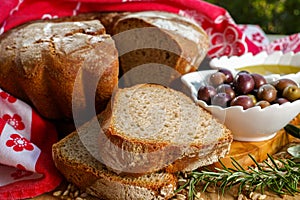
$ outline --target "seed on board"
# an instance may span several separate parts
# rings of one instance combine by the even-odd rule
[[[74,193],[74,197],[78,197],[79,193],[79,190],[76,190]]]
[[[79,196],[83,198],[84,198],[88,196],[88,194],[87,193],[83,193]]]
[[[67,196],[69,194],[69,190],[65,190],[63,194],[63,196]]]
[[[62,191],[60,190],[56,191],[54,191],[53,194],[53,196],[57,197],[61,195],[62,193]]]

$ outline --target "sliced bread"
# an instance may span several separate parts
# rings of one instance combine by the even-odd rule
[[[174,72],[170,73],[168,67],[181,74],[185,74],[197,70],[201,62],[204,58],[208,50],[209,42],[206,32],[195,22],[179,15],[165,12],[151,11],[145,11],[143,12],[128,13],[116,20],[112,30],[113,35],[120,58],[120,73],[124,75],[133,69],[135,69],[134,75],[126,78],[125,86],[129,86],[140,83],[144,83],[173,80],[179,76]],[[161,71],[165,71],[162,77]],[[168,79],[165,78],[168,73],[169,75]]]
[[[223,157],[228,153],[232,140],[232,136],[230,130],[220,123],[209,113],[197,105],[186,95],[178,91],[156,84],[140,84],[132,87],[117,90],[103,114],[102,127],[104,134],[100,134],[99,140],[101,148],[99,154],[105,165],[112,170],[118,173],[129,174],[142,174],[151,173],[163,169],[169,172],[186,171],[190,171],[202,166],[208,165],[218,161],[219,158]]]
[[[94,117],[94,119],[85,124],[78,129],[78,132],[74,132],[69,135],[57,143],[53,145],[53,158],[57,167],[67,180],[73,183],[91,195],[95,196],[102,199],[115,200],[138,199],[167,199],[173,196],[177,185],[177,179],[174,174],[166,173],[155,173],[139,177],[123,176],[118,175],[108,170],[91,152],[100,147],[95,139],[99,134],[95,125],[99,122]]]

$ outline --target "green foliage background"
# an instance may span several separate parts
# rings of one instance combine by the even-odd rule
[[[300,32],[300,0],[208,0],[206,1],[222,7],[226,9],[230,14],[237,24],[255,24],[260,25],[263,30],[268,34],[284,34],[288,35]]]

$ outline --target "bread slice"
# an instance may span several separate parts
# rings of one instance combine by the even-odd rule
[[[95,151],[99,148],[96,138],[97,138],[99,134],[97,127],[98,122],[96,118],[93,119],[78,129],[78,132],[74,132],[69,135],[57,143],[53,145],[53,157],[55,164],[60,172],[65,176],[67,180],[73,183],[91,195],[95,196],[102,199],[114,200],[137,199],[167,199],[173,196],[177,185],[177,179],[174,174],[166,173],[154,173],[149,175],[145,175],[137,178],[129,176],[120,176],[108,170],[98,159]]]
[[[202,166],[208,165],[218,161],[219,158],[223,157],[228,153],[232,139],[232,135],[229,129],[212,117],[212,115],[197,105],[186,95],[178,91],[156,84],[140,84],[132,87],[117,90],[103,114],[104,118],[102,125],[104,136],[99,137],[101,149],[99,153],[103,163],[112,170],[119,173],[139,175],[149,173],[163,169],[169,172],[186,171],[190,171]]]
[[[126,77],[126,87],[140,83],[145,83],[154,82],[158,83],[162,77],[164,81],[169,80],[173,80],[178,77],[178,74],[185,74],[197,70],[200,64],[207,52],[209,44],[208,36],[202,28],[195,22],[179,15],[165,12],[151,11],[144,11],[142,12],[128,13],[116,20],[112,33],[120,56],[120,73],[125,74],[135,68],[134,75],[131,75],[130,78]],[[168,67],[179,73],[169,72]],[[165,75],[169,73],[169,79],[165,79]],[[160,73],[163,69],[164,76]],[[145,66],[149,70],[144,70]],[[143,67],[139,70],[137,69]]]

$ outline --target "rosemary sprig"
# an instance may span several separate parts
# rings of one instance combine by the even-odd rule
[[[175,192],[179,192],[183,189],[188,189],[188,200],[193,200],[197,192],[197,188],[200,182],[204,184],[202,191],[205,192],[210,184],[221,189],[223,195],[226,189],[227,190],[234,186],[238,186],[238,196],[245,189],[253,192],[259,189],[262,194],[263,194],[266,188],[278,194],[288,194],[293,195],[298,192],[299,192],[298,187],[300,175],[300,163],[289,159],[275,161],[271,155],[268,156],[270,163],[266,160],[260,164],[257,162],[253,156],[249,155],[249,156],[255,164],[254,167],[249,167],[249,169],[245,169],[233,158],[231,157],[234,168],[228,168],[220,161],[222,168],[215,168],[215,171],[208,170],[194,171],[188,174],[188,180],[185,184],[178,188]]]

